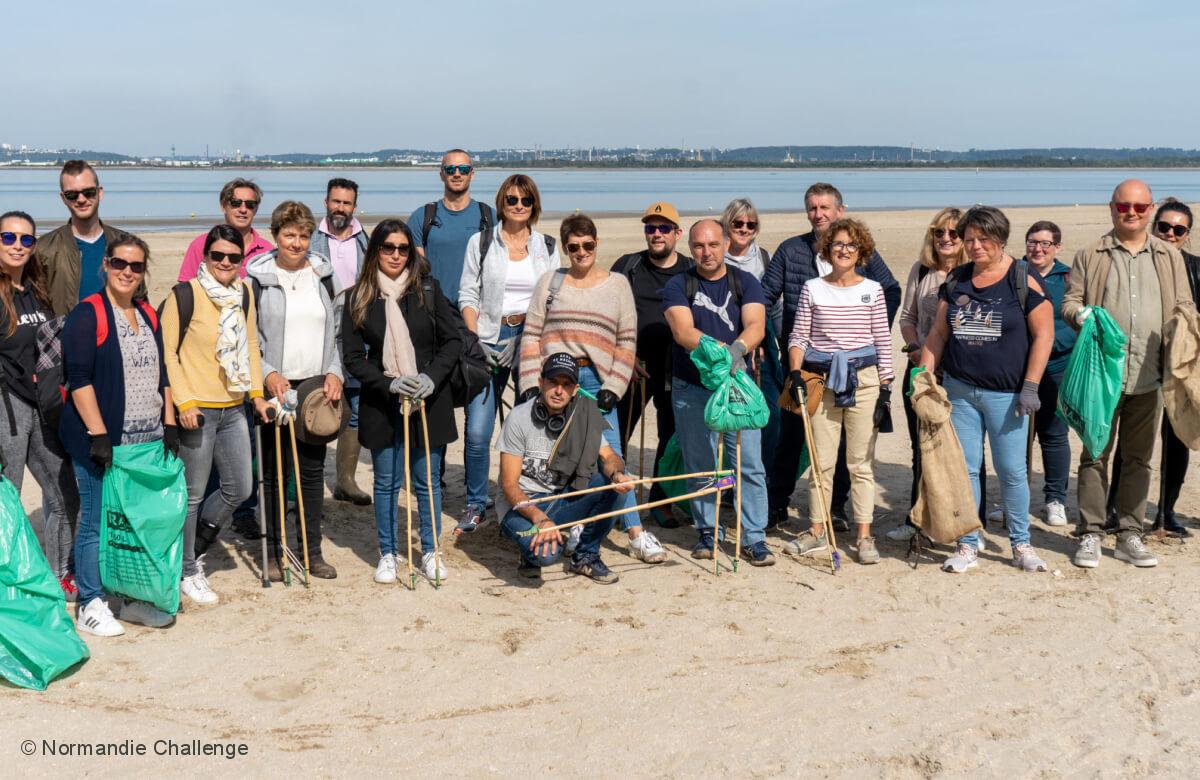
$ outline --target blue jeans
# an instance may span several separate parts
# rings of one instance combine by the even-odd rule
[[[399,420],[392,446],[371,450],[374,475],[373,487],[375,515],[381,555],[397,554],[399,517],[398,492],[404,488],[404,457],[405,449],[403,423]],[[425,452],[423,447],[414,447],[411,455],[410,470],[413,482],[412,491],[420,519],[420,537],[423,554],[435,551],[434,534],[440,538],[441,530],[442,498],[439,475],[446,447],[431,448],[428,467],[433,476],[433,485],[427,479]],[[430,507],[430,490],[434,504]]]
[[[344,395],[350,408],[351,413],[348,425],[349,429],[358,430],[358,425],[359,401],[361,393],[361,383],[348,378],[347,383],[344,387]],[[354,382],[353,386],[349,385],[352,380]]]
[[[602,491],[568,499],[562,499],[541,505],[542,509],[555,524],[567,523],[620,508],[620,501],[631,494],[620,494],[610,490]],[[503,534],[518,545],[523,565],[546,567],[554,564],[561,557],[563,550],[561,544],[555,554],[537,555],[532,550],[533,535],[521,537],[521,533],[533,527],[532,523],[516,510],[510,509],[502,520],[501,529]],[[580,540],[575,552],[575,558],[582,559],[599,555],[601,543],[615,525],[615,517],[584,524]],[[595,474],[590,483],[591,487],[606,484],[603,475]],[[539,498],[550,494],[537,493],[530,494],[528,498]]]
[[[491,384],[469,401],[466,410],[466,439],[465,443],[466,503],[482,511],[487,502],[491,441],[501,397],[511,376],[519,371],[515,361],[512,369],[500,369],[494,373]],[[501,323],[498,341],[513,338],[518,339],[523,331],[523,325],[513,327]],[[497,349],[497,344],[493,343],[484,346]]]
[[[1030,542],[1028,511],[1029,491],[1025,453],[1028,417],[1016,415],[1018,394],[982,389],[956,379],[947,373],[944,378],[944,387],[952,404],[951,422],[962,447],[975,501],[980,502],[979,474],[983,460],[985,436],[990,441],[992,457],[1001,488],[1001,496],[1011,543],[1013,547]],[[957,541],[978,548],[978,532],[972,532]]]
[[[78,604],[85,605],[93,599],[104,597],[98,565],[99,536],[102,519],[102,486],[103,472],[90,461],[72,461],[80,496],[80,510],[74,550],[76,583],[78,590]]]
[[[714,470],[717,450],[717,434],[707,428],[704,421],[704,407],[712,392],[702,386],[692,384],[677,377],[672,380],[672,393],[677,437],[687,473]],[[767,508],[767,494],[764,469],[761,457],[761,430],[743,430],[742,435],[741,460],[742,492],[743,546],[747,547],[764,540]],[[715,527],[716,493],[691,500],[693,516],[697,530],[711,530]],[[726,457],[731,459],[735,450],[736,433],[724,433]],[[689,479],[688,492],[699,490],[706,479]]]
[[[1068,484],[1071,462],[1068,425],[1056,414],[1059,386],[1062,374],[1055,377],[1044,375],[1039,386],[1041,406],[1034,419],[1035,431],[1040,444],[1044,471],[1044,499],[1046,503],[1056,501],[1066,505]]]
[[[235,511],[250,496],[253,485],[251,437],[243,405],[225,408],[203,408],[204,425],[194,430],[180,429],[179,457],[183,461],[188,489],[188,507],[184,526],[182,576],[187,577],[197,574],[195,550],[197,526],[199,518],[220,528],[224,527]],[[211,474],[218,475],[218,489],[210,494],[205,489],[211,481]]]
[[[606,426],[603,433],[604,440],[620,457],[624,458],[620,440],[620,432],[618,418],[618,412],[616,407],[603,416]],[[579,369],[579,387],[594,395],[600,391],[602,385],[601,379],[593,366],[584,366]],[[627,531],[631,528],[641,526],[640,517],[635,511],[620,516],[621,528]],[[614,494],[621,500],[614,508],[631,507],[636,506],[636,491],[624,494]]]

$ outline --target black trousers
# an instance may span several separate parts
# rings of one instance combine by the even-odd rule
[[[659,361],[663,366],[660,370],[649,365],[645,366],[651,375],[645,381],[646,396],[644,403],[646,407],[652,402],[656,411],[657,427],[657,444],[652,466],[652,475],[657,475],[658,465],[669,441],[675,432],[675,421],[672,403],[671,378],[665,369],[666,361]],[[620,438],[622,442],[631,442],[630,435],[636,428],[643,415],[643,400],[636,374],[625,394],[620,400],[617,409]],[[660,500],[666,497],[658,482],[651,486],[648,500]],[[629,466],[628,443],[622,455]]]
[[[328,446],[309,444],[297,438],[296,442],[299,461],[300,483],[297,488],[303,500],[309,557],[321,554],[324,489],[324,465]],[[280,456],[275,447],[275,429],[273,425],[262,425],[262,441],[263,491],[259,498],[264,507],[267,536],[273,550],[278,550],[280,529],[276,464]],[[290,435],[286,428],[280,428],[280,448],[282,452],[282,470],[285,495],[285,509],[287,503],[286,484],[295,479]],[[302,552],[298,514],[288,512],[293,518],[288,534],[291,550]]]

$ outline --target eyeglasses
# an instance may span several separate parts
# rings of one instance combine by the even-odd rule
[[[465,176],[471,173],[474,167],[470,165],[444,165],[442,169],[444,173],[448,176],[454,175],[456,171],[460,175]]]
[[[737,229],[745,229],[753,231],[758,229],[758,221],[742,220],[738,220],[733,220],[731,223],[732,228]]]
[[[76,201],[81,194],[87,200],[92,200],[96,198],[99,191],[99,187],[90,187],[79,190],[66,190],[62,191],[63,197],[68,201]]]
[[[1046,240],[1026,240],[1026,247],[1031,249],[1035,248],[1039,248],[1043,250],[1048,250],[1057,245],[1057,242]]]
[[[231,199],[228,202],[229,206],[234,209],[238,209],[244,207],[249,210],[256,211],[261,201],[255,200]]]
[[[955,229],[951,228],[937,228],[932,231],[934,237],[938,239],[947,238],[952,241],[956,241],[959,239],[959,235]]]
[[[113,257],[110,257],[106,259],[110,267],[117,271],[125,271],[127,268],[136,274],[141,274],[145,272],[146,268],[146,262],[142,261],[128,261],[121,258]]]
[[[664,235],[668,235],[677,229],[674,225],[667,223],[658,223],[654,224],[644,224],[644,233],[648,236],[658,233]]]
[[[567,253],[573,254],[582,250],[589,253],[595,250],[597,243],[594,241],[585,241],[581,243],[574,242],[566,244]]]
[[[218,264],[225,262],[235,266],[240,264],[244,258],[244,254],[240,253],[228,253],[212,250],[208,254],[209,259],[213,262]]]
[[[396,255],[403,257],[409,256],[411,247],[409,243],[401,244],[383,243],[379,251],[381,255],[391,256]]]
[[[534,198],[531,196],[525,196],[519,197],[510,195],[505,197],[505,203],[509,206],[515,206],[519,203],[525,207],[530,209],[534,204]]]
[[[835,251],[844,251],[850,253],[856,253],[859,249],[859,245],[855,243],[836,242],[831,245],[831,248]]]
[[[11,246],[19,241],[21,246],[27,249],[33,248],[37,241],[36,236],[29,234],[18,234],[13,232],[5,231],[0,234],[0,241],[6,246]]]
[[[1159,220],[1155,226],[1155,231],[1164,236],[1172,233],[1177,237],[1182,237],[1188,233],[1190,228],[1180,224],[1172,225],[1165,221]],[[5,243],[11,243],[6,238]]]
[[[1127,213],[1132,209],[1138,216],[1146,213],[1153,204],[1147,203],[1117,202],[1111,203],[1118,213],[1123,214]]]

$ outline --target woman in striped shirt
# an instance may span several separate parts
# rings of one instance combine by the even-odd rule
[[[841,219],[832,224],[820,240],[818,253],[832,265],[830,274],[807,281],[803,287],[789,344],[789,359],[794,397],[802,404],[800,368],[826,376],[825,392],[812,419],[813,441],[809,443],[822,467],[818,475],[815,468],[810,476],[810,529],[783,547],[787,554],[806,555],[827,549],[816,487],[819,478],[826,496],[830,494],[841,432],[845,430],[847,464],[851,480],[851,500],[857,527],[857,560],[862,564],[875,564],[880,559],[870,530],[876,496],[873,468],[876,432],[890,405],[890,385],[894,377],[886,307],[882,286],[858,273],[874,253],[874,242],[865,225],[853,219]]]

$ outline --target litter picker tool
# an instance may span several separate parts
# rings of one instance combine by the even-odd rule
[[[302,571],[304,575],[303,584],[308,587],[308,570],[305,565],[291,549],[287,541],[286,519],[287,507],[285,485],[283,475],[283,463],[285,452],[282,445],[280,428],[288,422],[276,418],[275,423],[274,438],[276,459],[277,501],[279,520],[280,567],[285,587],[290,587],[293,567]],[[298,499],[300,494],[298,463],[296,467],[296,489]],[[303,512],[298,515],[303,532]]]
[[[403,397],[402,402],[403,429],[404,441],[404,460],[405,506],[407,522],[406,529],[408,581],[410,590],[415,590],[416,584],[416,576],[413,565],[412,530],[412,519],[410,449],[409,445],[411,401],[408,397]]]
[[[688,479],[708,478],[709,482],[702,486],[701,489],[709,487],[717,483],[719,479],[732,477],[734,473],[731,469],[730,470],[708,471],[633,480],[621,484],[647,484]],[[552,494],[523,501],[513,507],[518,510],[525,507],[583,495],[612,489],[617,485],[611,483],[569,492]]]
[[[818,505],[828,544],[831,572],[835,573],[840,567],[840,557],[836,547],[836,539],[830,512],[830,505],[824,489],[823,478],[818,454],[813,435],[813,430],[807,404],[807,398],[802,398],[799,407],[801,413],[809,455],[812,480],[818,500]]]
[[[714,510],[714,547],[713,551],[714,567],[714,575],[719,576],[720,532],[720,517],[722,493],[721,492],[722,488],[718,487],[716,496],[714,501],[715,505]],[[724,453],[724,435],[717,432],[718,440],[717,453],[716,457],[717,469],[724,465],[723,459]]]
[[[556,525],[548,529],[540,529],[534,526],[518,534],[520,536],[533,536],[544,530],[561,530],[624,514],[631,511],[639,511],[669,504],[679,501],[689,500],[706,496],[728,489],[734,485],[734,476],[725,476],[696,491],[676,497],[663,499],[632,507],[614,510],[578,520]],[[546,498],[561,498],[561,495]],[[613,486],[604,486],[606,490]]]
[[[735,548],[732,566],[733,572],[736,573],[741,549],[742,523],[742,496],[741,431],[736,432],[735,455],[736,462],[735,515],[736,520],[735,543]]]
[[[256,467],[257,495],[264,496],[263,446],[262,427],[265,423],[273,425],[276,413],[275,408],[267,407],[268,422],[264,423],[260,415],[254,414],[256,442],[257,448]],[[270,588],[270,582],[268,574],[268,554],[266,506],[265,500],[259,500],[256,507],[257,511],[261,541],[262,564],[261,571],[263,588]]]
[[[294,485],[296,493],[297,513],[301,536],[301,542],[303,549],[303,560],[304,582],[305,588],[309,587],[310,563],[307,538],[306,521],[302,489],[295,428],[296,428],[295,419],[293,415],[288,422],[289,433],[292,456]]]
[[[440,514],[437,509],[433,497],[433,484],[431,472],[431,455],[425,403],[421,400],[416,402],[420,413],[425,459],[425,466],[427,481],[427,492],[434,544],[435,566],[435,577],[434,582],[435,588],[440,588],[441,555],[439,535],[440,521]]]

